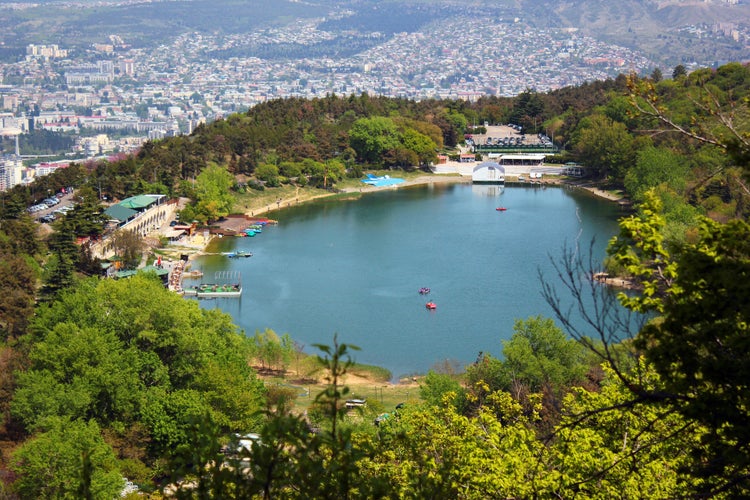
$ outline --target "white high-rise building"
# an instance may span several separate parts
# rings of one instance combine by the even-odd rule
[[[20,158],[7,158],[0,160],[0,190],[6,190],[10,189],[14,186],[22,183],[24,175],[24,168]]]
[[[59,48],[57,44],[47,45],[41,45],[29,44],[26,49],[26,53],[27,59],[36,58],[63,58],[67,57],[67,50]]]

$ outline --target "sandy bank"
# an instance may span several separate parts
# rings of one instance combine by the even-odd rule
[[[335,191],[328,191],[297,189],[294,195],[282,197],[270,204],[263,201],[253,203],[249,201],[244,210],[244,214],[250,217],[264,216],[272,211],[297,205],[316,200],[348,193],[359,195],[378,191],[391,190],[420,185],[455,183],[470,183],[472,178],[458,175],[432,175],[426,174],[414,178],[408,179],[399,184],[379,187],[362,183],[361,186],[343,188]]]

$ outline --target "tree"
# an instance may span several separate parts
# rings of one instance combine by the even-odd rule
[[[197,217],[204,221],[217,219],[225,216],[229,214],[234,203],[234,197],[230,190],[234,183],[233,177],[225,168],[215,164],[210,164],[197,176],[195,184]]]
[[[75,236],[72,227],[66,223],[65,217],[62,221],[56,221],[53,225],[54,231],[49,240],[48,245],[51,253],[45,265],[43,295],[48,299],[53,297],[61,291],[71,286],[76,278],[74,274],[79,255],[78,248],[75,243]]]
[[[447,374],[440,374],[430,370],[420,384],[419,390],[420,398],[428,404],[439,406],[449,403],[459,411],[463,411],[466,404],[466,391],[454,376]]]
[[[93,327],[78,328],[68,322],[57,324],[48,334],[44,342],[40,342],[29,354],[33,369],[19,374],[19,385],[13,407],[14,414],[29,428],[42,424],[46,417],[61,416],[73,419],[95,416],[100,423],[106,424],[123,417],[132,417],[136,407],[138,394],[145,389],[136,369],[138,362],[136,351],[125,349],[112,331],[99,331]]]
[[[528,89],[519,94],[509,118],[511,122],[522,126],[526,129],[531,129],[531,133],[537,133],[536,126],[541,125],[543,120],[540,117],[544,109],[544,104],[539,94],[532,90]]]
[[[277,413],[268,413],[268,419],[260,432],[260,439],[255,441],[249,450],[242,450],[233,463],[243,464],[247,471],[236,478],[238,498],[248,498],[261,495],[265,498],[281,497],[294,498],[327,498],[382,497],[373,492],[369,482],[363,482],[358,475],[357,464],[370,451],[367,439],[354,439],[354,428],[346,423],[347,409],[343,401],[350,390],[341,384],[341,380],[352,363],[350,352],[358,347],[339,343],[335,335],[333,346],[317,345],[322,354],[316,358],[325,370],[328,386],[315,398],[315,405],[324,415],[319,432],[313,434],[303,417],[292,415],[282,407]]]
[[[38,234],[38,226],[25,211],[16,218],[2,221],[2,236],[0,236],[0,247],[6,248],[16,255],[25,254],[31,257],[37,256],[43,250],[44,246]]]
[[[750,492],[750,483],[747,478],[750,471],[750,401],[750,347],[747,342],[747,327],[750,323],[750,285],[745,277],[750,276],[750,225],[743,221],[732,221],[724,225],[705,219],[701,226],[699,240],[682,248],[676,258],[676,276],[666,295],[657,307],[663,314],[659,321],[650,322],[639,334],[636,345],[641,348],[663,381],[663,390],[673,394],[674,408],[689,421],[699,422],[709,430],[703,437],[703,448],[693,467],[696,476],[706,476],[705,485],[706,493],[726,491],[744,495]]]
[[[437,147],[434,141],[427,136],[413,129],[408,129],[403,134],[403,144],[406,149],[413,152],[417,156],[419,165],[427,165],[435,161],[437,157],[436,151]]]
[[[13,487],[22,498],[115,498],[119,495],[124,485],[122,476],[116,467],[116,460],[113,451],[103,440],[97,422],[78,420],[70,421],[58,418],[47,421],[44,430],[23,444],[13,455],[12,468],[18,475]]]
[[[596,176],[606,179],[611,177],[615,179],[622,179],[626,173],[629,166],[633,164],[635,159],[635,141],[622,123],[614,121],[602,115],[595,114],[582,120],[575,132],[574,141],[575,145],[574,150],[577,156],[592,172]]]
[[[255,170],[255,176],[260,180],[265,182],[266,186],[273,187],[279,186],[279,169],[276,165],[263,163],[258,165]]]
[[[695,71],[685,80],[689,84],[687,98],[691,105],[689,114],[678,115],[670,112],[657,92],[657,88],[650,82],[642,82],[632,75],[627,79],[630,97],[635,113],[656,123],[659,133],[671,132],[678,135],[683,142],[715,147],[727,153],[734,163],[744,169],[746,177],[750,163],[750,139],[745,131],[746,126],[744,116],[747,109],[747,103],[738,99],[732,89],[747,78],[747,69],[741,65],[732,64],[721,67],[721,72],[712,73],[703,71]],[[709,179],[718,175],[730,164],[726,164],[708,173]],[[740,179],[736,179],[744,193],[750,193],[750,189]]]
[[[142,237],[134,231],[129,229],[118,229],[111,235],[111,242],[116,256],[121,259],[124,269],[134,269],[139,266],[143,252],[145,248],[145,243]]]
[[[356,350],[356,346],[339,344],[335,336],[333,346],[318,346],[323,354],[317,358],[325,370],[328,386],[316,398],[316,406],[324,415],[319,432],[312,432],[304,416],[291,414],[284,406],[274,411],[266,410],[266,419],[249,446],[239,446],[235,436],[230,445],[230,452],[222,459],[229,467],[215,465],[221,458],[217,452],[220,435],[207,418],[191,433],[186,445],[179,449],[178,471],[187,472],[180,477],[194,481],[201,492],[210,491],[224,498],[372,498],[383,498],[388,490],[382,478],[362,478],[359,467],[373,452],[371,438],[347,422],[347,410],[343,400],[349,392],[348,388],[341,385],[341,379],[351,365],[350,350]],[[178,494],[192,498],[193,492],[186,488]]]
[[[666,222],[661,213],[662,204],[653,191],[645,193],[645,199],[639,208],[639,214],[620,219],[620,234],[611,240],[607,252],[624,271],[629,278],[633,278],[642,288],[641,293],[633,295],[622,292],[618,293],[618,298],[625,307],[640,313],[647,313],[651,311],[663,312],[663,299],[672,289],[678,271],[677,264],[664,244],[663,228]]]
[[[27,370],[19,374],[12,412],[28,430],[37,429],[49,417],[94,419],[103,427],[121,428],[136,425],[146,428],[144,443],[152,459],[185,441],[190,423],[208,413],[223,432],[246,432],[258,423],[257,411],[263,406],[265,391],[249,365],[250,347],[246,338],[238,333],[228,316],[215,310],[205,310],[165,289],[160,280],[152,275],[140,274],[124,280],[85,280],[40,311],[22,342],[28,346],[30,363]]]
[[[482,352],[475,363],[467,367],[467,379],[472,386],[480,383],[486,386],[485,392],[507,391],[519,395],[519,386],[523,386],[523,392],[539,392],[546,388],[560,395],[570,387],[582,382],[589,366],[585,351],[575,340],[567,338],[562,330],[555,325],[552,319],[537,316],[524,320],[516,320],[512,337],[503,343],[503,360],[498,360]]]
[[[14,338],[24,332],[28,320],[33,312],[37,283],[37,275],[23,255],[14,254],[0,248],[0,331],[3,339]]]
[[[284,162],[281,162],[279,166],[279,173],[284,176],[290,179],[294,179],[299,177],[302,172],[302,165],[298,162],[293,162],[288,161]]]
[[[382,156],[388,151],[397,149],[400,143],[400,135],[396,126],[392,119],[384,117],[373,117],[371,118],[362,118],[354,122],[349,132],[350,142],[351,146],[357,153],[358,158],[362,161],[376,164],[381,162]]]
[[[256,332],[256,334],[252,339],[254,350],[256,354],[256,358],[260,360],[261,364],[264,369],[280,369],[285,370],[292,358],[294,347],[291,337],[286,333],[280,337],[272,329],[267,329],[263,332]]]
[[[178,445],[169,457],[168,470],[171,481],[170,487],[177,489],[173,495],[177,498],[191,499],[196,498],[241,498],[241,493],[245,493],[243,473],[246,469],[246,464],[227,456],[221,445],[221,427],[212,421],[210,413],[192,421],[188,430],[186,441]],[[234,442],[229,446],[235,446]]]
[[[562,410],[563,418],[550,440],[543,462],[548,470],[553,470],[559,474],[560,481],[553,486],[556,497],[563,498],[580,495],[589,498],[610,498],[614,496],[625,498],[688,498],[700,482],[686,474],[686,467],[692,462],[688,450],[695,449],[695,440],[704,431],[668,408],[647,401],[633,402],[631,391],[616,377],[608,365],[604,365],[604,376],[599,390],[593,391],[575,387],[565,399]],[[660,385],[659,377],[643,358],[633,369],[643,372],[640,379],[649,389],[657,389]]]
[[[575,330],[547,285],[545,293],[559,316],[577,339],[604,359],[631,396],[621,407],[631,409],[643,404],[650,404],[666,414],[675,413],[685,419],[685,427],[700,427],[701,431],[685,439],[694,445],[684,448],[691,453],[691,461],[684,465],[696,480],[691,486],[694,495],[711,496],[722,493],[744,497],[750,490],[750,439],[746,376],[750,371],[745,331],[750,317],[750,289],[744,277],[750,273],[750,226],[743,221],[733,221],[724,225],[705,219],[697,238],[669,251],[664,246],[664,221],[659,212],[659,200],[649,193],[638,214],[621,220],[621,234],[611,242],[608,251],[642,288],[636,293],[619,293],[616,298],[629,310],[644,313],[645,322],[635,324],[618,315],[609,301],[595,302],[594,313],[587,312],[586,306],[579,309],[602,342],[596,346]],[[581,261],[570,260],[559,275],[579,303],[586,287],[578,280],[581,275],[592,277],[594,271],[584,271]],[[647,369],[633,370],[633,359],[644,357],[659,378],[655,383]],[[607,322],[623,329],[619,334],[608,329]],[[633,339],[618,348],[615,343],[628,338]]]
[[[463,135],[466,131],[468,122],[466,117],[462,113],[455,110],[452,110],[445,114],[445,120],[449,125],[448,130],[443,130],[443,139],[446,144],[453,146],[457,144],[459,139],[463,140]]]
[[[103,231],[104,225],[108,219],[104,213],[101,203],[97,195],[92,188],[85,186],[78,189],[75,193],[73,209],[66,214],[64,218],[65,227],[77,237],[95,237],[101,235]]]
[[[536,392],[548,385],[558,391],[581,382],[588,368],[585,360],[583,348],[572,339],[568,339],[560,328],[556,327],[552,319],[537,316],[525,320],[516,320],[514,327],[514,334],[509,341],[503,341],[504,366],[511,378],[528,386],[530,390]]]
[[[685,66],[680,64],[680,65],[675,66],[673,70],[672,77],[675,80],[687,76],[687,71],[685,67]]]
[[[459,413],[453,406],[430,406],[399,412],[398,418],[388,419],[379,426],[376,453],[360,464],[360,475],[365,482],[379,479],[385,489],[381,496],[388,498],[463,498],[467,499],[552,497],[544,487],[550,484],[545,479],[545,470],[540,469],[538,457],[543,451],[543,444],[537,440],[521,407],[505,393],[495,393],[487,407],[481,409],[476,417],[468,417]],[[495,414],[504,414],[508,419],[503,423],[496,418]]]
[[[637,201],[642,201],[646,191],[659,186],[663,184],[669,190],[680,193],[684,192],[688,167],[687,160],[674,152],[665,148],[647,147],[637,152],[635,164],[630,168],[625,176],[624,185],[630,196]]]
[[[91,241],[85,242],[79,247],[79,256],[77,264],[77,270],[85,276],[100,276],[103,270],[102,265],[102,260],[94,255]]]

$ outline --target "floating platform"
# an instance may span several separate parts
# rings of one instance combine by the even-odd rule
[[[184,296],[201,298],[217,298],[221,297],[234,298],[242,297],[242,289],[239,271],[217,271],[215,274],[215,283],[203,283],[185,288],[181,291]]]
[[[229,285],[202,284],[186,288],[184,290],[184,296],[194,296],[198,298],[234,297],[240,297],[242,293],[242,288],[239,284]]]

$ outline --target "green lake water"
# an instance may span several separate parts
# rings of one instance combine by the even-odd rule
[[[240,271],[244,294],[238,299],[201,300],[201,306],[225,310],[248,335],[269,327],[279,334],[287,333],[312,353],[311,343],[331,343],[335,332],[340,341],[360,346],[356,361],[384,366],[395,376],[425,372],[434,364],[448,359],[464,365],[475,360],[480,350],[501,357],[502,341],[512,336],[514,320],[540,315],[552,318],[552,311],[542,297],[539,271],[548,280],[556,279],[550,258],[578,242],[586,252],[594,236],[597,260],[603,258],[607,241],[617,232],[618,206],[580,191],[563,188],[477,186],[466,184],[424,186],[372,193],[354,201],[320,201],[281,210],[268,215],[280,222],[252,238],[223,238],[210,248],[214,252],[241,250],[253,252],[252,258],[232,259],[219,255],[207,255],[194,261],[193,268],[204,270],[203,282],[212,282],[223,272]],[[424,306],[429,299],[438,305],[432,312]],[[420,287],[430,287],[428,296],[418,294]]]

